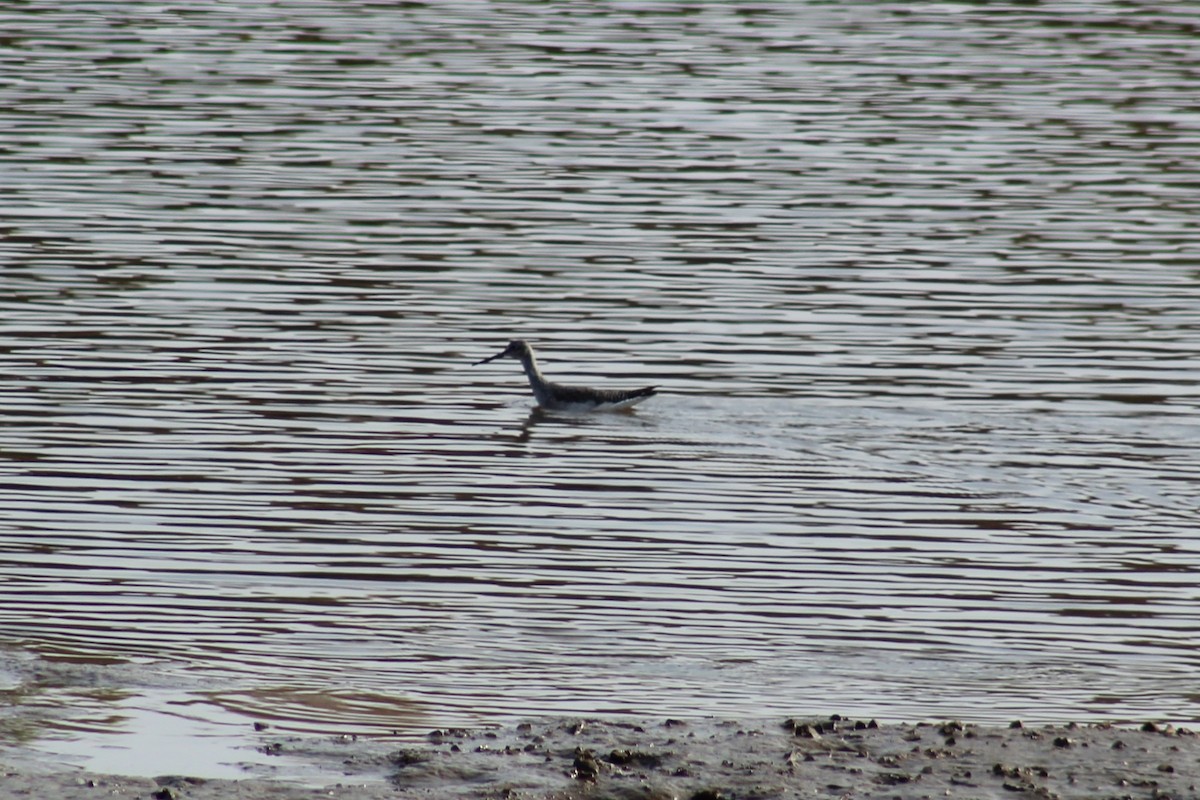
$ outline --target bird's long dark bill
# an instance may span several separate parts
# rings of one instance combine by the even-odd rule
[[[481,360],[471,365],[474,366],[489,362],[497,359],[504,355],[504,351],[503,351],[490,357]]]

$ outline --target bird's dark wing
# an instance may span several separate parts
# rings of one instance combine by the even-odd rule
[[[564,386],[559,384],[551,384],[556,400],[565,403],[617,403],[637,398],[643,398],[653,396],[657,391],[657,387],[647,387],[630,390],[606,389],[596,389],[581,387]]]

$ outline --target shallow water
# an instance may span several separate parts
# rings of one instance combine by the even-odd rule
[[[761,715],[833,711],[888,720],[952,715],[973,720],[1197,718],[1200,392],[1200,115],[1195,104],[1197,11],[1072,3],[1003,10],[970,4],[839,6],[797,3],[671,5],[274,3],[104,6],[55,2],[2,10],[3,293],[0,306],[0,616],[20,737],[73,754],[167,711],[196,729],[264,719],[280,730],[405,735],[532,714]],[[659,385],[662,393],[630,414],[559,416],[537,413],[515,362],[468,367],[517,335],[535,342],[550,377],[605,386]]]

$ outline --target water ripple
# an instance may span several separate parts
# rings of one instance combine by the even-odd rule
[[[1197,501],[1200,320],[1194,36],[1200,17],[1189,9],[1046,3],[1018,8],[810,4],[556,4],[553,14],[529,4],[299,2],[158,4],[27,3],[0,11],[4,106],[0,324],[0,620],[8,643],[57,659],[153,662],[204,703],[307,731],[406,732],[533,713],[754,713],[808,709],[881,717],[1129,719],[1197,715],[1183,678],[1196,670]],[[515,364],[468,365],[515,335],[537,342],[547,373],[579,382],[663,387],[636,415],[561,417],[535,412]],[[59,726],[108,731],[103,714]],[[67,713],[70,682],[44,695]]]

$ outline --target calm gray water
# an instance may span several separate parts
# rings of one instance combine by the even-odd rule
[[[106,737],[137,736],[158,717],[238,735],[256,718],[288,731],[416,734],[441,725],[490,723],[532,714],[758,715],[837,712],[888,719],[1195,720],[1200,713],[1200,370],[1200,7],[1096,2],[989,4],[366,2],[99,3],[55,0],[0,9],[0,625],[8,736],[92,755]],[[514,361],[468,366],[519,336],[535,343],[550,377],[597,385],[662,387],[633,414],[539,415]]]

